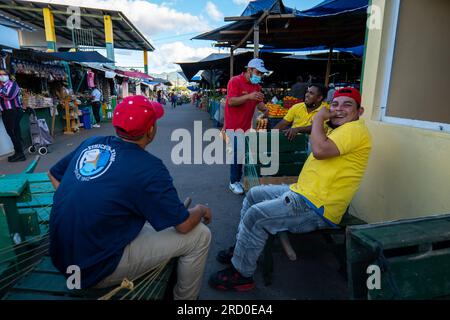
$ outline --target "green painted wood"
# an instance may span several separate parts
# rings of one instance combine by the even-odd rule
[[[35,183],[31,183],[30,186],[30,191],[32,194],[47,193],[54,193],[55,191],[55,190],[51,182],[39,182]]]
[[[389,259],[390,270],[397,286],[401,296],[396,298],[407,299],[426,299],[450,296],[450,249],[432,251],[426,254],[415,255],[407,257],[402,257]],[[380,290],[369,290],[368,295],[369,299],[391,299],[395,297],[394,291],[388,280],[388,274],[383,272]]]
[[[17,203],[17,207],[21,209],[24,208],[48,207],[50,207],[53,205],[53,194],[51,193],[47,193],[45,194],[36,194],[32,195],[32,200],[30,201]]]
[[[367,228],[354,229],[353,234],[356,240],[358,240],[364,243],[371,243],[373,248],[376,248],[376,244],[370,239],[375,239],[382,245],[384,249],[398,248],[400,244],[402,247],[411,246],[416,246],[425,243],[429,243],[450,240],[450,216],[448,217],[443,216],[442,218],[429,219],[425,218],[409,222],[389,224],[382,224]]]
[[[0,204],[0,276],[9,266],[9,263],[6,262],[2,263],[1,261],[10,261],[14,256],[14,251],[7,251],[2,249],[10,247],[14,244],[10,236],[6,214],[3,204]]]
[[[347,231],[347,259],[348,281],[350,293],[353,299],[383,299],[394,293],[386,288],[387,278],[383,278],[385,288],[380,291],[368,292],[366,284],[368,276],[366,272],[368,266],[377,262],[378,255],[377,251],[381,249],[393,271],[393,277],[401,292],[401,298],[435,298],[445,295],[450,295],[449,278],[450,248],[450,215],[439,215],[430,217],[349,227]]]
[[[46,172],[40,172],[42,173],[37,173],[27,174],[23,173],[17,174],[0,175],[0,182],[4,179],[9,179],[7,180],[16,179],[27,179],[31,185],[31,183],[40,182],[50,182],[50,180]]]
[[[21,228],[23,231],[22,236],[36,236],[41,234],[41,231],[38,218],[37,212],[34,210],[19,210],[19,214],[22,227]]]
[[[15,284],[13,288],[16,290],[30,291],[52,293],[64,294],[68,294],[70,290],[66,287],[66,281],[65,277],[61,274],[51,274],[47,273],[31,272],[24,277]]]
[[[23,173],[28,174],[30,174],[34,172],[35,168],[36,168],[39,161],[40,157],[38,154],[33,161],[30,164],[23,172]]]
[[[301,163],[281,163],[279,164],[277,173],[271,176],[277,177],[284,176],[298,176],[300,173],[303,167],[304,163],[299,162]],[[263,167],[268,167],[270,166],[254,165],[244,165],[244,172],[245,176],[251,176],[255,170],[258,176],[262,176],[261,169]]]
[[[45,256],[41,261],[35,268],[34,270],[35,272],[48,273],[54,273],[58,274],[60,273],[53,264],[50,257],[49,256]]]
[[[0,179],[0,201],[1,203],[3,197],[19,197],[26,188],[28,186],[28,182],[26,177],[21,177],[23,178],[7,179]]]

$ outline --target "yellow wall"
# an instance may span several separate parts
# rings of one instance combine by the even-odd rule
[[[373,147],[368,167],[360,189],[352,204],[351,212],[368,222],[376,222],[446,213],[450,213],[450,133],[440,132],[380,122],[380,107],[386,61],[386,48],[391,28],[390,17],[392,13],[392,1],[373,0],[373,5],[377,5],[382,9],[383,17],[383,30],[369,30],[368,34],[363,84],[363,104],[365,108],[365,119],[373,138]],[[430,63],[440,63],[431,60]],[[412,42],[415,35],[411,35]]]

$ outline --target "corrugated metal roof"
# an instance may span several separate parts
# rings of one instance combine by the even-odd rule
[[[143,50],[154,51],[155,49],[151,43],[145,37],[131,22],[122,12],[118,11],[93,8],[80,7],[82,29],[93,29],[94,45],[98,47],[105,47],[103,15],[110,15],[113,23],[113,29],[114,47],[120,49]],[[56,36],[63,38],[68,41],[72,41],[72,30],[66,27],[66,20],[72,13],[67,10],[70,6],[61,4],[27,1],[13,0],[0,0],[0,10],[3,14],[27,24],[40,28],[44,28],[44,22],[42,8],[50,8],[53,12],[56,29]]]

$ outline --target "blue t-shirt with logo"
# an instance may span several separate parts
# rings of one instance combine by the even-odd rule
[[[68,266],[75,265],[81,269],[81,287],[86,288],[95,285],[114,271],[120,261],[125,247],[136,238],[146,221],[157,231],[183,223],[188,217],[189,213],[180,200],[169,172],[161,160],[134,144],[126,142],[114,136],[89,138],[74,151],[68,155],[51,168],[50,173],[61,182],[54,196],[54,201],[50,217],[50,255],[55,266],[65,275]]]

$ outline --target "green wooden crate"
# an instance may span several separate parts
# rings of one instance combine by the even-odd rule
[[[350,296],[354,299],[432,299],[450,296],[450,215],[440,215],[430,217],[352,227],[347,229],[347,268]],[[369,276],[366,269],[371,265],[378,265],[381,269],[381,288],[369,290],[367,286],[367,280]]]
[[[279,164],[279,168],[277,173],[271,176],[277,177],[288,176],[298,176],[308,156],[308,137],[305,135],[298,135],[293,141],[289,141],[283,134],[279,134],[277,137],[279,144],[278,156]],[[245,152],[246,152],[244,170],[244,176],[248,178],[254,178],[261,177],[261,167],[270,167],[270,164],[264,164],[260,161],[262,156],[266,156],[271,157],[272,153],[271,148],[271,141],[272,137],[270,133],[259,132],[257,133],[251,133],[246,137]],[[261,140],[265,136],[267,143],[266,148],[260,148]],[[257,142],[255,146],[252,142]]]

